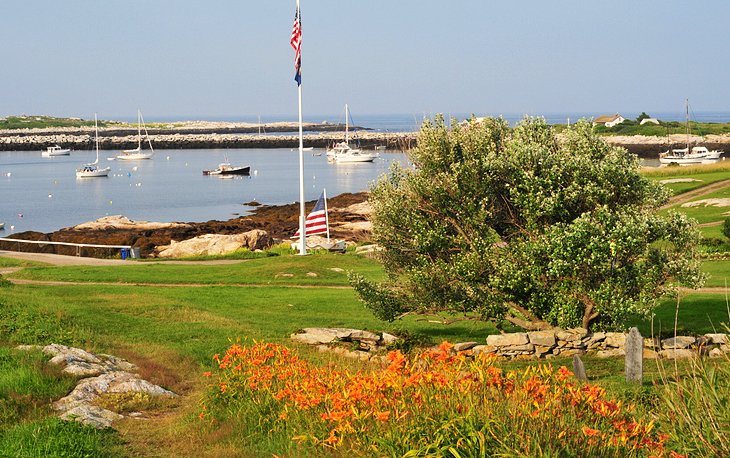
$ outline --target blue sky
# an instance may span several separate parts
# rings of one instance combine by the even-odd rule
[[[730,16],[728,0],[565,1],[409,0],[302,0],[304,115],[339,113],[346,102],[359,114],[418,113],[476,113],[480,114],[582,112],[681,112],[686,96],[696,111],[730,111],[728,81],[727,20]],[[295,0],[244,1],[240,0],[29,0],[3,3],[0,26],[0,114],[45,114],[68,116],[134,117],[138,107],[149,117],[223,118],[296,114],[296,85],[293,81],[293,51],[288,43],[295,9]]]

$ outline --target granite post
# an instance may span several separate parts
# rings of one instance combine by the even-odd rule
[[[625,374],[627,382],[636,382],[641,383],[643,375],[643,339],[636,327],[631,327],[626,339],[625,348]]]

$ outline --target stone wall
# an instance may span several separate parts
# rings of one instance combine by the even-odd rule
[[[582,355],[589,353],[601,358],[624,356],[627,333],[613,332],[598,332],[592,333],[580,327],[566,330],[558,329],[543,331],[510,333],[487,336],[485,345],[478,342],[460,342],[455,344],[452,351],[469,355],[490,354],[507,359],[545,359],[560,356]],[[397,337],[385,333],[379,334],[353,329],[331,328],[307,328],[292,335],[291,339],[304,343],[317,346],[320,351],[332,350],[345,356],[368,360],[383,352],[388,344],[396,341]],[[698,336],[680,336],[664,339],[644,338],[643,359],[653,359],[664,358],[669,359],[684,358],[702,355],[717,357],[730,353],[730,334],[715,333]],[[355,344],[347,349],[333,345],[342,342]]]

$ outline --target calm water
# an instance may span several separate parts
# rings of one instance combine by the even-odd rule
[[[241,203],[255,200],[263,204],[281,204],[299,201],[299,169],[298,152],[287,149],[227,149],[223,150],[159,150],[151,161],[106,161],[118,151],[100,151],[101,166],[112,166],[109,178],[76,179],[75,168],[84,163],[93,161],[95,156],[91,151],[73,151],[70,156],[42,158],[39,152],[0,152],[0,221],[6,224],[0,236],[28,230],[47,232],[89,221],[105,216],[121,214],[135,220],[164,221],[191,221],[226,220],[251,209]],[[370,183],[386,172],[393,161],[407,163],[406,155],[399,153],[384,153],[374,163],[352,164],[329,164],[324,154],[312,157],[312,152],[305,152],[305,199],[314,201],[326,187],[328,196],[367,190]],[[202,170],[215,168],[226,156],[233,165],[251,165],[251,177],[222,178],[202,175]]]

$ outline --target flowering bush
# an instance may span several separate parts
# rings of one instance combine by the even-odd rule
[[[214,356],[219,369],[203,374],[213,379],[211,397],[200,416],[213,421],[222,405],[230,415],[237,411],[233,406],[243,404],[259,406],[258,414],[274,416],[272,424],[299,443],[348,451],[348,455],[481,456],[506,453],[530,456],[679,456],[665,448],[667,436],[656,431],[654,423],[638,417],[631,406],[607,398],[605,390],[597,385],[576,383],[570,371],[563,366],[556,370],[550,365],[533,366],[521,371],[506,371],[496,366],[493,358],[481,355],[471,359],[453,353],[448,342],[410,358],[397,351],[389,353],[383,366],[376,369],[352,371],[308,363],[287,347],[270,343],[255,343],[251,345],[233,344],[223,356]]]

